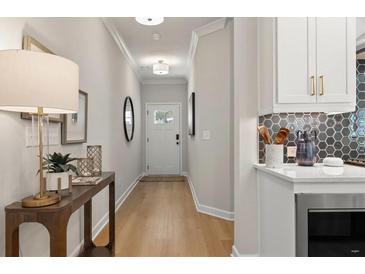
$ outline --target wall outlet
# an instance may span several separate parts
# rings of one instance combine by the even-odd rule
[[[204,130],[202,133],[202,139],[205,140],[210,140],[211,136],[210,131],[208,130]]]
[[[295,146],[288,146],[287,149],[287,157],[296,157],[296,155],[297,147]]]

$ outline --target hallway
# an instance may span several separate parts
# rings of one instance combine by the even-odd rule
[[[233,242],[233,222],[224,220],[214,217],[199,213],[196,210],[193,199],[187,182],[178,181],[172,182],[163,182],[139,182],[133,191],[124,203],[116,213],[116,256],[230,256]],[[95,244],[99,245],[106,244],[108,228],[107,227],[95,238]]]

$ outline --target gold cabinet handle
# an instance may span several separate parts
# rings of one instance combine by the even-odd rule
[[[311,96],[315,96],[316,94],[316,87],[315,80],[315,76],[311,76]]]
[[[320,96],[323,96],[324,94],[324,75],[322,75],[318,78],[320,78]]]

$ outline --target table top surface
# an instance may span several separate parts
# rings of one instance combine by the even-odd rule
[[[72,192],[70,195],[62,197],[61,201],[58,203],[53,205],[42,207],[28,208],[22,207],[21,201],[15,202],[5,207],[6,212],[28,212],[54,212],[61,211],[67,208],[71,207],[71,211],[74,212],[86,202],[111,183],[114,182],[115,172],[103,172],[101,176],[102,180],[98,184],[94,185],[86,186],[72,186]]]

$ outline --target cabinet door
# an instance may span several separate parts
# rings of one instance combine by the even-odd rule
[[[355,84],[356,75],[355,71],[356,61],[356,54],[355,27],[352,18],[316,18],[317,47],[317,83],[318,87],[317,102],[322,103],[342,103],[354,101],[356,95]]]
[[[312,18],[277,18],[277,99],[278,103],[316,103],[316,97],[312,91],[312,85],[315,78],[315,20]]]

